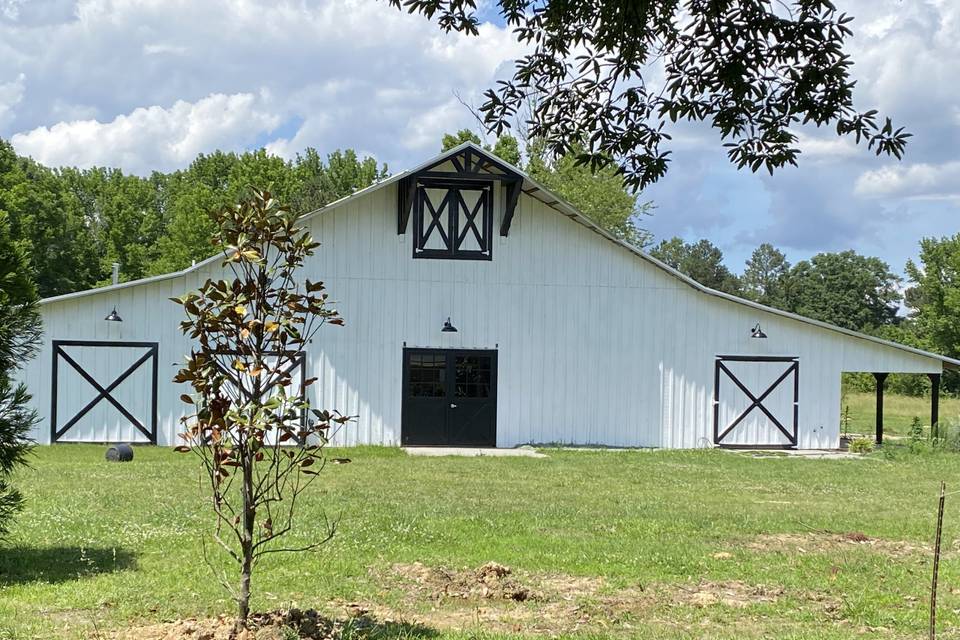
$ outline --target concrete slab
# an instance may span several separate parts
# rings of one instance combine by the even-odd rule
[[[479,448],[457,447],[402,447],[401,449],[409,455],[433,457],[450,456],[473,457],[521,457],[544,458],[549,456],[530,447],[506,448]]]

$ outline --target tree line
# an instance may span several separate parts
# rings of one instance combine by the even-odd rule
[[[269,186],[275,195],[302,213],[321,207],[387,176],[387,168],[369,157],[361,158],[352,150],[337,150],[324,158],[312,147],[289,162],[261,149],[239,153],[217,151],[199,155],[186,169],[165,173],[156,171],[146,177],[128,174],[117,168],[50,168],[16,153],[9,143],[0,139],[0,209],[15,245],[27,255],[39,297],[47,297],[95,287],[109,282],[112,263],[118,262],[123,281],[180,270],[217,252],[210,242],[215,225],[207,213],[244,198],[252,185]]]

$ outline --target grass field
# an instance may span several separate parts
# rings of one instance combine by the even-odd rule
[[[301,541],[320,533],[323,511],[341,518],[338,536],[320,552],[304,556],[275,555],[258,569],[254,609],[264,611],[293,606],[319,608],[334,617],[368,609],[377,620],[403,621],[369,631],[380,637],[497,638],[542,635],[649,638],[922,638],[926,627],[936,489],[940,480],[960,489],[960,455],[944,453],[910,454],[890,448],[862,459],[814,460],[775,456],[756,458],[724,451],[652,452],[548,451],[549,458],[418,458],[393,449],[365,448],[347,451],[354,463],[328,467],[302,507]],[[37,449],[32,468],[17,476],[29,503],[0,554],[0,638],[112,637],[114,630],[192,616],[204,617],[232,611],[232,606],[204,563],[199,540],[210,519],[198,488],[196,459],[161,448],[138,448],[132,464],[106,463],[100,446],[62,445]],[[941,566],[941,637],[960,637],[960,496],[950,497],[945,522],[945,556]],[[472,579],[471,571],[492,560],[513,569],[508,579],[530,591],[524,602],[501,598],[496,588],[457,593],[450,589]]]
[[[888,394],[884,397],[884,432],[891,434],[907,434],[914,417],[919,417],[923,425],[929,426],[930,418],[930,398]],[[841,408],[848,405],[851,418],[850,431],[854,433],[874,435],[875,429],[876,395],[871,393],[849,392],[842,399]],[[942,424],[960,425],[960,399],[954,397],[940,396],[940,416]]]

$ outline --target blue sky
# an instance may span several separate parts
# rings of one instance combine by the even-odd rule
[[[511,71],[513,60],[524,52],[492,10],[491,0],[481,2],[482,34],[477,38],[442,33],[422,18],[399,13],[382,0],[0,0],[0,136],[11,140],[18,151],[51,165],[112,165],[140,174],[183,167],[197,154],[218,148],[239,150],[261,146],[286,158],[311,145],[324,152],[351,146],[400,170],[436,153],[442,133],[477,124],[458,98],[478,105],[483,91]],[[660,237],[709,238],[722,248],[735,272],[758,243],[773,242],[795,262],[817,252],[851,249],[886,259],[897,272],[916,251],[920,237],[958,233],[960,214],[960,3],[946,0],[835,0],[838,7],[856,17],[851,45],[859,105],[889,114],[915,134],[902,163],[878,157],[826,132],[804,130],[800,166],[769,175],[737,171],[726,159],[716,133],[706,126],[687,125],[674,129],[673,160],[667,177],[641,195],[658,206],[645,225]]]

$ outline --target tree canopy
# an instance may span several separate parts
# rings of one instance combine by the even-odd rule
[[[863,256],[850,250],[837,253],[819,253],[807,261],[800,261],[789,271],[784,284],[784,292],[779,305],[786,310],[852,330],[869,332],[895,321],[901,298],[899,287],[900,278],[891,272],[887,263],[878,258]]]
[[[493,7],[519,40],[533,50],[516,61],[513,77],[487,91],[480,111],[489,130],[499,136],[530,104],[529,131],[531,138],[542,140],[551,156],[562,157],[576,150],[578,161],[597,167],[615,164],[629,186],[641,188],[664,176],[669,160],[667,123],[682,121],[705,121],[717,130],[731,161],[739,167],[775,169],[796,162],[799,154],[797,126],[832,127],[838,136],[851,136],[877,153],[901,157],[909,134],[873,110],[859,111],[853,101],[852,61],[846,50],[853,18],[839,11],[829,0],[658,0],[570,2],[562,0],[496,0]],[[476,0],[389,0],[391,5],[435,20],[441,30],[479,35]],[[662,67],[663,81],[652,81]]]
[[[83,170],[72,168],[49,169],[30,159],[17,156],[10,144],[0,139],[0,211],[6,212],[11,238],[28,259],[30,273],[42,298],[109,283],[112,263],[120,263],[122,281],[179,270],[217,253],[210,240],[215,226],[205,213],[246,197],[252,184],[268,185],[299,214],[314,210],[385,177],[388,169],[369,157],[361,158],[352,150],[337,150],[324,157],[310,147],[290,161],[271,155],[262,149],[238,153],[217,151],[200,155],[185,169],[143,177],[124,173],[121,169],[97,167]]]
[[[921,250],[918,263],[911,261],[906,266],[907,275],[912,285],[906,292],[906,303],[911,309],[919,334],[923,336],[928,347],[946,355],[956,358],[960,357],[960,234],[948,237],[924,238],[920,243]]]
[[[667,240],[663,240],[650,250],[649,254],[707,287],[736,295],[741,291],[738,279],[723,263],[723,252],[705,238],[693,243],[685,243],[679,236]]]
[[[11,483],[11,476],[15,469],[25,464],[29,448],[28,436],[37,419],[36,412],[29,407],[30,396],[25,386],[12,379],[15,373],[37,350],[41,332],[41,321],[36,306],[36,290],[29,276],[27,249],[13,240],[7,215],[0,209],[0,538],[5,536],[12,518],[22,507],[23,496]]]
[[[746,267],[740,278],[740,283],[743,295],[762,304],[777,306],[783,303],[782,298],[784,294],[783,283],[790,269],[790,264],[783,253],[768,243],[763,243],[753,251],[750,258],[746,262]]]

